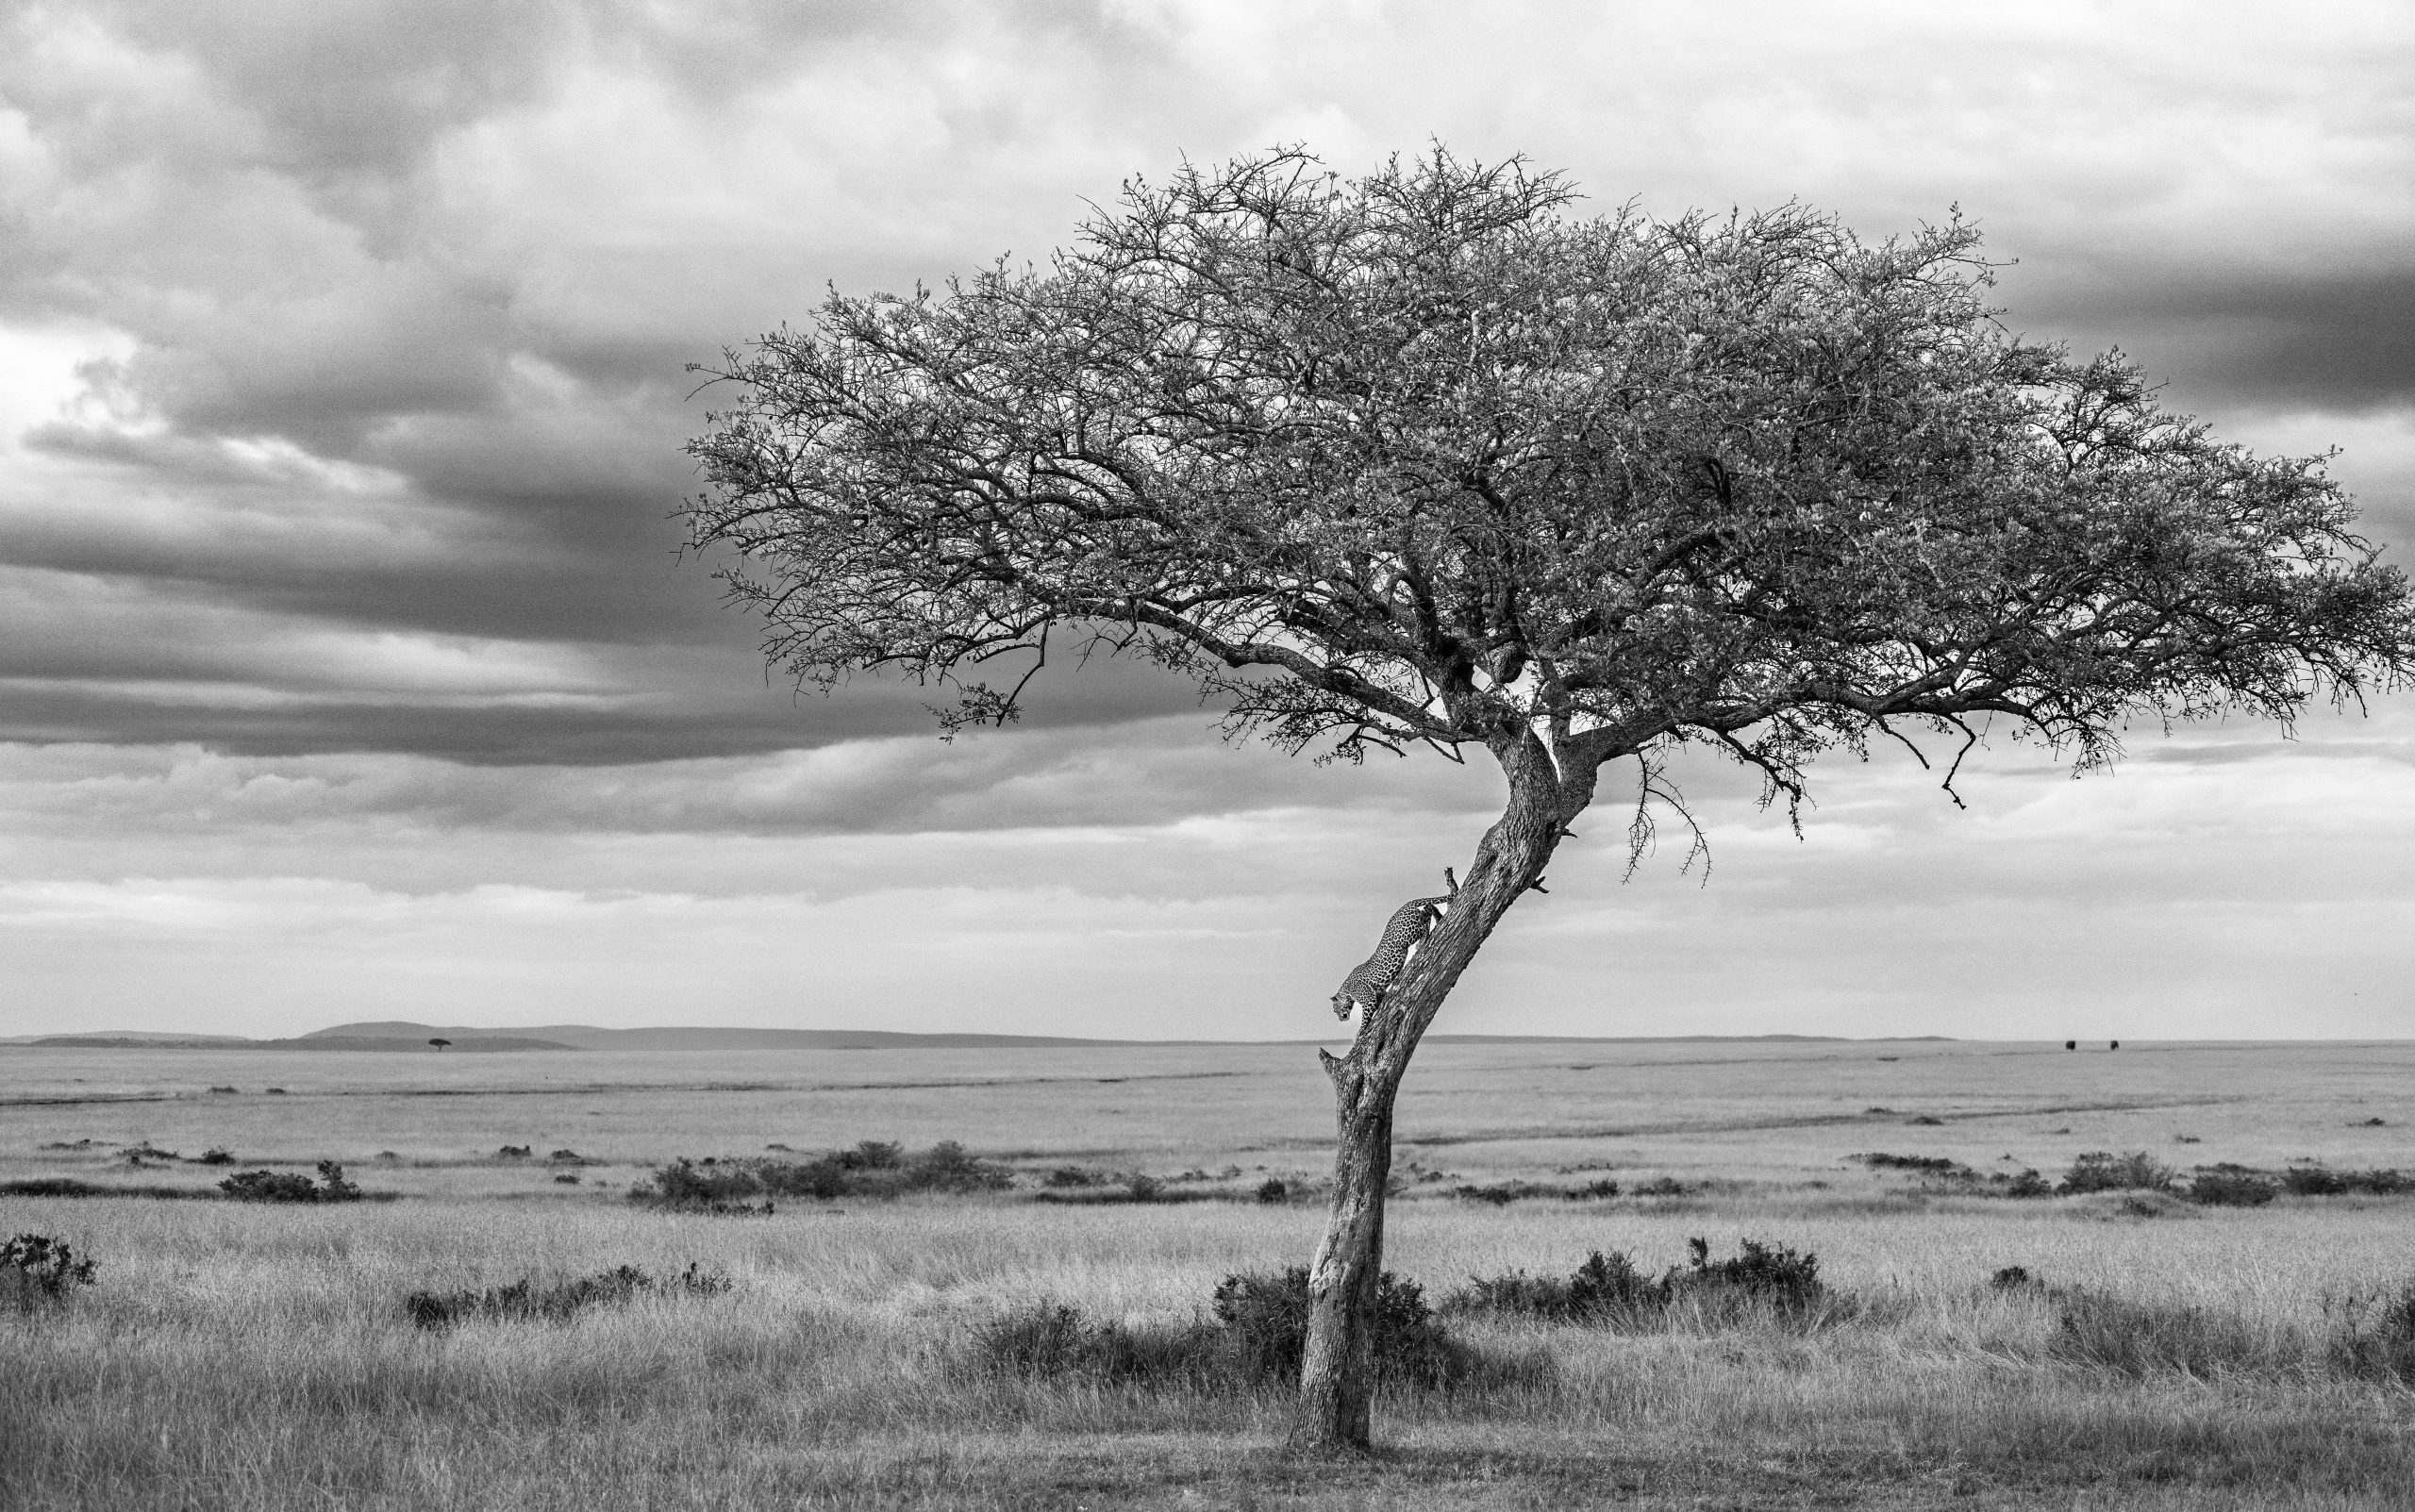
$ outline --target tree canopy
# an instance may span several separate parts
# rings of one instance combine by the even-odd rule
[[[1707,739],[1799,795],[1808,756],[1907,721],[1960,726],[1994,715],[2098,761],[2127,716],[2186,717],[2233,706],[2287,720],[2310,695],[2351,696],[2408,662],[2406,585],[2352,529],[2353,508],[2316,458],[2259,458],[2164,410],[2134,365],[2023,341],[1997,323],[1976,230],[1956,221],[1874,244],[1806,208],[1727,217],[1572,216],[1569,186],[1521,162],[1469,164],[1440,150],[1353,183],[1291,150],[1127,189],[1042,268],[1007,266],[911,296],[829,297],[812,331],[773,333],[724,364],[742,396],[693,447],[714,490],[690,511],[697,540],[731,544],[757,565],[730,580],[768,615],[774,656],[808,681],[886,667],[958,684],[949,723],[1013,718],[1023,682],[996,688],[974,669],[1069,635],[1142,654],[1192,677],[1244,728],[1354,758],[1371,745],[1542,742],[1563,768]]]
[[[1488,750],[1507,778],[1507,803],[1446,895],[1415,900],[1337,1002],[1361,1014],[1349,1055],[1326,1055],[1340,1136],[1329,1224],[1313,1264],[1296,1441],[1320,1448],[1364,1446],[1394,1097],[1413,1050],[1485,939],[1542,872],[1610,759],[1641,756],[1647,802],[1670,744],[1702,740],[1756,768],[1792,803],[1817,753],[1927,727],[1974,740],[1991,720],[2044,739],[2085,766],[2110,756],[2124,720],[2240,709],[2288,721],[2310,697],[2352,698],[2415,667],[2415,623],[2403,579],[2362,539],[2322,458],[2259,458],[2164,410],[2133,365],[2021,340],[1996,320],[1976,231],[1956,221],[1874,244],[1807,208],[1722,217],[1574,216],[1569,187],[1521,163],[1466,163],[1440,150],[1350,182],[1291,150],[1140,184],[1042,268],[999,266],[935,293],[826,300],[812,330],[776,332],[724,361],[739,399],[692,447],[711,487],[689,510],[697,543],[736,548],[733,590],[767,615],[771,654],[806,681],[890,668],[958,689],[947,723],[1008,720],[1055,636],[1151,657],[1221,700],[1234,727],[1354,759],[1372,747]],[[1022,675],[1001,690],[979,670],[1001,656]]]

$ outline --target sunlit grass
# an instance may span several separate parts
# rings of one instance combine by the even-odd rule
[[[353,1179],[401,1201],[328,1206],[0,1198],[0,1231],[56,1233],[102,1263],[98,1282],[62,1305],[0,1316],[0,1505],[73,1509],[1248,1506],[1811,1505],[1844,1493],[1874,1506],[2377,1507],[2405,1505],[2415,1473],[2415,1391],[2342,1371],[2328,1347],[2339,1300],[2415,1276],[2415,1198],[2315,1197],[2135,1217],[2117,1200],[2000,1201],[1927,1193],[1845,1158],[1874,1149],[2057,1169],[2079,1150],[2150,1148],[2171,1163],[2326,1155],[2340,1164],[2415,1166],[2404,1055],[2317,1052],[2249,1079],[2224,1051],[2117,1057],[1823,1048],[1645,1047],[1617,1065],[1602,1047],[1445,1047],[1403,1119],[1402,1168],[1573,1182],[1560,1167],[1715,1184],[1707,1196],[1478,1205],[1415,1181],[1392,1208],[1387,1263],[1439,1298],[1472,1276],[1571,1271],[1593,1249],[1624,1251],[1647,1272],[1680,1264],[1696,1235],[1724,1254],[1748,1237],[1815,1253],[1839,1303],[1808,1325],[1764,1326],[1685,1313],[1625,1332],[1486,1315],[1447,1321],[1470,1343],[1549,1356],[1545,1374],[1478,1391],[1385,1398],[1375,1461],[1337,1467],[1283,1456],[1284,1393],[1000,1376],[971,1353],[979,1321],[1043,1301],[1132,1329],[1191,1326],[1223,1276],[1303,1262],[1323,1221],[1317,1203],[1043,1207],[1028,1195],[782,1204],[768,1219],[655,1212],[625,1199],[646,1165],[677,1155],[958,1138],[980,1154],[1172,1173],[1191,1166],[1316,1176],[1323,1088],[1295,1087],[1294,1049],[1061,1056],[1015,1085],[864,1093],[805,1087],[994,1077],[1000,1063],[860,1057],[798,1070],[787,1090],[710,1091],[741,1070],[573,1055],[596,1091],[532,1092],[515,1056],[298,1071],[296,1057],[119,1067],[122,1086],[292,1083],[290,1093],[143,1104],[0,1104],[0,1168],[8,1174],[123,1172],[109,1151],[39,1152],[37,1144],[85,1137],[294,1161],[342,1158]],[[627,1264],[670,1276],[692,1262],[732,1280],[725,1296],[645,1296],[552,1323],[474,1319],[439,1332],[410,1324],[408,1294],[572,1278]],[[608,1160],[562,1186],[541,1156],[560,1146]],[[1237,1072],[1220,1081],[1133,1082],[1197,1063]],[[213,1184],[224,1169],[169,1165],[139,1178]],[[2045,1288],[1999,1291],[1989,1278],[2017,1264]],[[537,1161],[491,1159],[500,1143],[533,1145]],[[2040,1112],[2128,1097],[2129,1108]],[[1914,1106],[1962,1121],[1910,1125]]]

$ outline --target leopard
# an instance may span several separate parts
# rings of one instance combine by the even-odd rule
[[[1347,1021],[1355,1007],[1371,1011],[1379,1006],[1386,991],[1404,969],[1411,952],[1426,939],[1437,921],[1446,916],[1458,889],[1456,878],[1447,868],[1444,874],[1451,890],[1443,895],[1412,900],[1396,909],[1387,923],[1375,952],[1348,974],[1330,1001],[1337,1018]]]

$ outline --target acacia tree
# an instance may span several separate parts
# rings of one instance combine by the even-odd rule
[[[1008,721],[1054,636],[1150,658],[1220,700],[1232,731],[1356,760],[1374,748],[1489,755],[1507,791],[1444,911],[1340,1057],[1322,1053],[1339,1106],[1335,1198],[1311,1271],[1311,1318],[1295,1442],[1345,1449],[1368,1443],[1372,1331],[1395,1095],[1415,1047],[1481,944],[1544,870],[1611,761],[1640,761],[1639,846],[1672,748],[1701,741],[1751,767],[1791,807],[1819,753],[1936,731],[1967,751],[1986,722],[2036,738],[2083,769],[2110,759],[2124,722],[2240,709],[2286,721],[2310,698],[2353,699],[2415,665],[2406,585],[2362,540],[2320,459],[2260,459],[2161,409],[2132,365],[2018,340],[1994,322],[1976,233],[1957,222],[1873,245],[1808,208],[1717,218],[1574,217],[1557,176],[1437,151],[1351,182],[1293,149],[1130,186],[1042,269],[1007,266],[912,296],[829,297],[808,333],[778,332],[725,357],[739,398],[693,445],[710,490],[688,507],[694,541],[736,549],[732,591],[768,616],[767,654],[805,681],[884,668],[956,688],[945,724]],[[1022,675],[1002,689],[974,670],[1003,656]]]

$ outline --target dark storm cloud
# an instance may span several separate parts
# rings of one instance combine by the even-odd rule
[[[2309,268],[2261,274],[2196,269],[2178,272],[2144,267],[2096,270],[2084,279],[2050,277],[2023,281],[2017,311],[2059,330],[2087,332],[2100,342],[2123,346],[2179,390],[2234,405],[2353,410],[2415,406],[2415,259],[2401,267],[2372,270]]]
[[[1058,118],[1013,75],[1095,66],[1110,45],[1127,76],[1147,47],[1088,4],[426,4],[92,5],[16,13],[0,46],[0,95],[21,129],[6,214],[24,236],[0,269],[0,316],[32,325],[82,321],[130,344],[80,364],[66,414],[22,416],[17,475],[0,490],[0,564],[53,577],[20,593],[0,673],[15,680],[0,737],[203,738],[250,751],[393,748],[496,759],[609,759],[719,752],[898,729],[924,718],[914,700],[876,695],[806,722],[764,688],[750,623],[722,607],[706,562],[681,557],[673,507],[697,482],[680,446],[703,422],[684,364],[809,308],[825,275],[895,286],[994,254],[993,233],[917,266],[974,208],[1016,194],[1012,172],[975,193],[917,191],[966,153],[1021,151],[1044,173]],[[488,655],[421,656],[415,689],[372,674],[354,699],[332,687],[362,665],[327,648],[344,637],[494,640]],[[1088,720],[1167,709],[1163,686],[1112,677],[1056,707]],[[1075,209],[1071,193],[1054,196],[1040,224],[1060,225]],[[481,664],[529,662],[497,687]]]
[[[2372,253],[2390,216],[2367,214],[2338,258],[2228,257],[2223,237],[2140,231],[2142,206],[2207,227],[2229,173],[2272,183],[2272,164],[2190,157],[2210,97],[2299,130],[2302,61],[2249,69],[2145,35],[1927,15],[1851,46],[1742,7],[1713,24],[1529,4],[1478,19],[1443,7],[1196,5],[1157,0],[845,4],[301,0],[218,5],[88,3],[18,10],[0,35],[0,210],[17,239],[0,267],[0,319],[98,332],[60,412],[17,416],[16,478],[0,481],[0,564],[12,569],[0,737],[208,740],[253,753],[392,748],[488,761],[646,759],[922,729],[921,693],[887,690],[791,705],[667,514],[697,482],[679,446],[703,422],[682,365],[811,308],[824,285],[896,289],[1013,253],[1040,257],[1125,174],[1303,135],[1351,162],[1438,135],[1569,166],[1602,203],[1643,191],[1657,208],[1806,195],[1884,224],[1973,191],[2039,259],[2006,286],[2019,312],[2094,346],[2123,341],[2190,393],[2242,404],[2378,407],[2407,403],[2407,282]],[[2404,47],[2319,44],[2351,61],[2325,125],[2370,174],[2405,157],[2397,129],[2364,105]],[[1058,681],[1034,710],[1041,721],[1106,722],[1188,707],[1178,684],[1125,674]],[[2277,216],[2338,204],[2339,158]]]

